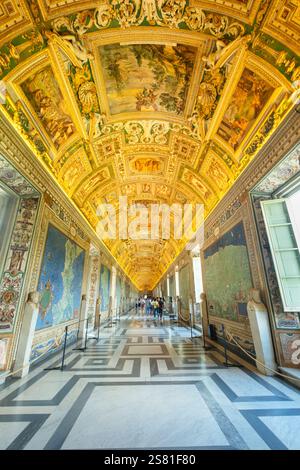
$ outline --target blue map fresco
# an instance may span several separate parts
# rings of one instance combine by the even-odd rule
[[[121,303],[121,280],[117,275],[116,282],[116,307],[119,308]]]
[[[110,279],[111,273],[109,269],[103,264],[101,265],[100,276],[100,288],[101,308],[101,312],[107,312],[108,310],[109,305],[110,285]]]
[[[40,292],[39,313],[36,326],[36,330],[51,327],[56,325],[79,317],[79,313],[81,300],[81,293],[84,263],[85,251],[74,242],[54,227],[50,225],[49,226],[42,264],[38,286],[38,291]]]

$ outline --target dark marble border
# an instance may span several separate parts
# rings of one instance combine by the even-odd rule
[[[288,450],[285,444],[271,431],[269,427],[264,424],[259,418],[266,416],[300,416],[300,409],[296,408],[292,409],[260,409],[244,410],[240,410],[240,412],[257,433],[272,450]],[[299,450],[300,448],[300,440],[299,442]]]
[[[111,372],[111,374],[98,374],[98,378],[114,378],[119,377],[123,378],[136,377],[140,377],[141,363],[141,359],[138,357],[131,356],[133,357],[119,358],[115,367],[101,367],[95,368],[97,367],[90,368],[85,366],[76,368],[67,366],[66,370],[69,372],[105,372],[103,371]],[[118,374],[112,372],[119,372],[123,371],[124,367],[125,361],[129,361],[133,362],[132,372],[128,373]]]
[[[10,415],[0,415],[0,422],[30,422],[25,428],[9,445],[6,450],[22,450],[26,445],[38,431],[45,422],[50,415],[48,414],[20,414],[16,415],[12,414]]]
[[[222,432],[231,446],[236,449],[243,450],[247,450],[249,449],[247,445],[242,437],[216,400],[203,382],[198,382],[196,385],[197,390],[198,390],[210,411],[213,416],[217,422]]]
[[[252,378],[262,385],[265,388],[273,393],[273,395],[256,395],[238,396],[227,384],[223,379],[216,374],[212,374],[211,378],[222,392],[226,395],[229,400],[236,403],[241,402],[259,402],[282,401],[294,401],[279,390],[264,381],[263,384],[259,377],[252,376]]]
[[[165,363],[169,371],[180,371],[184,373],[180,373],[180,377],[185,377],[185,376],[189,377],[197,374],[192,373],[198,371],[197,377],[199,377],[199,372],[204,371],[202,372],[207,373],[212,370],[221,369],[225,369],[225,366],[213,365],[215,366],[200,365],[181,367],[175,366],[173,361],[170,357],[161,359],[152,357],[154,358],[150,358],[150,366],[151,378],[156,376],[163,377],[167,375],[159,372],[158,365],[158,360],[163,360]]]
[[[88,379],[91,378],[136,378],[140,377],[141,363],[141,359],[137,358],[132,358],[128,359],[119,359],[115,368],[89,368],[73,369],[68,367],[67,371],[85,372],[90,371],[95,373],[99,371],[122,371],[124,367],[124,363],[129,360],[133,362],[132,372],[129,374],[99,374],[75,375],[70,378],[66,383],[55,395],[51,400],[16,400],[17,397],[41,379],[46,373],[50,374],[51,371],[46,372],[42,371],[34,377],[6,396],[5,398],[0,401],[0,406],[10,407],[21,406],[55,406],[59,405],[78,381],[82,378]]]

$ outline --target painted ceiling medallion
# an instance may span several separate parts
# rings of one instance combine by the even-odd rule
[[[207,217],[247,165],[255,156],[295,104],[300,75],[300,19],[298,3],[293,0],[229,0],[222,4],[217,0],[105,0],[98,2],[91,0],[70,0],[66,3],[49,0],[8,0],[0,18],[0,78],[1,82],[0,113],[10,120],[39,160],[44,163],[95,230],[98,222],[97,208],[100,203],[112,203],[118,214],[120,197],[126,197],[129,204],[171,204],[202,203]],[[187,239],[163,238],[161,233],[156,240],[129,239],[125,237],[105,241],[108,248],[137,287],[141,289],[153,287],[184,247]]]

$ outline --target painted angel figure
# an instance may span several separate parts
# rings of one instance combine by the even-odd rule
[[[217,40],[216,43],[216,51],[212,52],[207,56],[202,57],[202,61],[206,63],[206,68],[209,69],[213,68],[221,57],[224,52],[225,47],[226,49],[226,44],[221,40]]]
[[[51,31],[45,31],[45,34],[48,39],[62,46],[62,48],[67,47],[70,54],[70,57],[75,66],[82,67],[82,63],[86,62],[86,61],[94,58],[93,56],[75,35],[70,33],[68,34],[61,35],[55,32]]]

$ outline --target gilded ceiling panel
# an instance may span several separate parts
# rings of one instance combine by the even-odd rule
[[[263,26],[262,31],[267,33],[274,37],[293,50],[298,54],[300,39],[300,4],[298,0],[276,0],[270,9],[269,9],[267,17]]]
[[[262,79],[254,72],[245,68],[230,101],[217,132],[220,137],[229,144],[231,148],[235,151],[243,141],[272,94],[273,89],[266,81]]]
[[[60,15],[66,14],[78,11],[82,9],[87,9],[92,8],[96,5],[94,0],[73,0],[69,1],[49,0],[28,0],[37,7],[38,7],[44,19],[48,20]]]
[[[215,197],[214,193],[205,181],[199,176],[188,168],[184,168],[182,174],[181,180],[188,186],[194,190],[199,196],[199,200],[204,202],[209,205],[209,201]]]
[[[2,0],[0,6],[0,44],[9,40],[27,29],[32,25],[32,21],[25,1],[23,0]]]
[[[110,114],[131,113],[137,111],[154,111],[162,113],[173,113],[180,116],[184,113],[187,95],[192,75],[196,54],[196,48],[179,44],[175,46],[167,45],[145,44],[122,45],[113,44],[99,47],[99,51]]]
[[[111,174],[112,170],[108,166],[103,168],[91,174],[88,178],[87,177],[80,187],[76,192],[74,196],[74,200],[81,206],[83,205],[88,196],[96,190],[102,185],[108,182],[111,178]]]
[[[62,167],[60,173],[58,174],[58,178],[60,182],[71,198],[74,192],[81,182],[92,170],[91,165],[86,154],[85,150],[81,147],[70,156],[66,162]]]
[[[261,1],[259,0],[226,0],[226,3],[222,0],[192,0],[191,5],[199,6],[204,9],[212,9],[215,11],[230,15],[250,24],[252,23],[259,9]]]
[[[35,113],[48,134],[49,139],[57,150],[75,133],[76,129],[69,112],[68,105],[56,80],[50,65],[37,72],[27,78],[21,85],[22,90]]]
[[[210,152],[206,157],[201,167],[200,174],[209,179],[211,185],[216,193],[225,192],[227,188],[231,185],[234,179],[232,174],[230,170],[227,166],[217,155],[212,152]]]
[[[129,158],[129,169],[130,173],[150,176],[155,175],[162,175],[164,171],[165,162],[163,158],[157,157],[149,157],[133,157]]]
[[[95,154],[96,160],[97,165],[101,165],[107,161],[114,159],[116,154],[120,153],[122,146],[122,135],[123,134],[119,133],[112,134],[106,135],[94,142],[93,146]]]
[[[178,133],[174,133],[171,138],[170,147],[172,155],[176,160],[180,160],[190,166],[194,166],[198,158],[198,156],[201,146],[198,142],[191,138],[186,136],[183,136]]]

